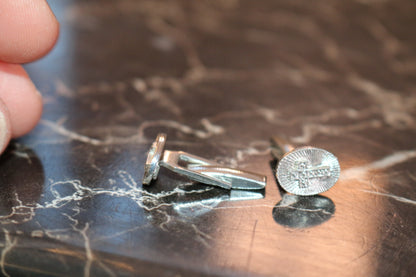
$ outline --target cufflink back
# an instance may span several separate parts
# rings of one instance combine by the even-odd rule
[[[206,159],[181,151],[175,151],[163,150],[166,140],[166,134],[160,133],[150,148],[148,154],[146,161],[142,184],[147,185],[157,178],[159,172],[160,166],[162,166],[181,175],[185,176],[194,181],[227,189],[239,189],[250,190],[263,189],[266,184],[266,177],[258,174],[234,168],[230,168]]]

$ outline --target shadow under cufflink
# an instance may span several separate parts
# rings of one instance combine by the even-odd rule
[[[213,210],[223,202],[236,201],[255,200],[264,198],[264,190],[258,191],[230,190],[212,187],[211,188],[201,183],[194,183],[183,187],[184,193],[178,195],[172,200],[173,208],[176,214],[187,217],[191,217],[200,216]]]
[[[282,198],[274,207],[272,212],[273,218],[278,224],[292,228],[307,228],[319,225],[329,220],[335,212],[335,205],[331,199],[327,197],[319,195],[309,196],[300,196],[287,193],[280,185],[276,177],[276,168],[278,163],[277,158],[270,162],[270,163],[276,183]]]

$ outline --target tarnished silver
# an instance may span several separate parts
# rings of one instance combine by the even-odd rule
[[[166,140],[166,134],[159,134],[149,150],[145,166],[145,171],[142,184],[149,185],[151,181],[157,178],[160,166],[162,166],[181,175],[187,176],[191,180],[210,185],[221,187],[227,189],[241,189],[248,190],[263,189],[266,184],[266,177],[258,174],[238,169],[226,167],[222,165],[206,159],[181,151],[175,151],[163,150]]]
[[[279,138],[274,137],[272,140],[272,153],[275,158],[279,160],[276,172],[276,176],[282,188],[288,192],[297,195],[301,195],[305,196],[318,194],[328,190],[337,182],[340,174],[340,166],[336,157],[331,153],[323,149],[309,146],[296,148]]]

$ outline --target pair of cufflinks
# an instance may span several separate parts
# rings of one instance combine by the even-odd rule
[[[254,190],[264,189],[266,185],[266,176],[250,172],[236,168],[227,167],[217,163],[182,151],[176,151],[164,150],[166,139],[166,134],[160,133],[152,144],[148,152],[144,170],[144,174],[142,182],[145,185],[150,185],[152,180],[156,180],[161,166],[179,174],[185,176],[194,181],[227,189]],[[281,187],[288,192],[297,195],[305,196],[318,194],[328,190],[337,182],[340,174],[340,167],[337,158],[331,153],[323,149],[308,146],[306,147],[294,148],[289,144],[278,138],[272,138],[272,155],[279,161],[276,170],[276,177]]]

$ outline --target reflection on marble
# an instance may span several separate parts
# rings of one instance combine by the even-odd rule
[[[412,276],[416,269],[414,258],[416,182],[415,164],[416,106],[416,38],[413,33],[416,6],[413,0],[383,1],[373,0],[337,1],[319,0],[312,4],[301,1],[240,0],[190,1],[80,1],[56,0],[51,3],[61,23],[62,33],[56,49],[47,58],[25,67],[44,96],[44,114],[41,122],[32,133],[13,142],[0,161],[1,200],[0,213],[0,270],[4,276],[28,275],[35,276],[212,276],[258,275],[265,276]],[[146,151],[158,132],[167,132],[169,149],[186,151],[211,160],[266,175],[268,182],[263,195],[244,201],[231,201],[236,196],[229,192],[203,186],[164,172],[153,186],[143,189],[141,182]],[[292,144],[307,144],[326,149],[338,157],[341,167],[340,180],[329,190],[311,201],[280,193],[269,164],[271,159],[269,137],[286,136]],[[324,207],[312,220],[300,210],[322,203]],[[299,216],[291,217],[288,207],[296,207]]]
[[[164,195],[156,200],[151,198],[142,198],[145,205],[147,204],[147,210],[151,211],[155,210],[155,205],[158,209],[162,206],[171,207],[175,212],[181,216],[191,218],[200,216],[213,210],[220,204],[227,201],[238,201],[255,200],[264,198],[264,191],[227,190],[216,188],[202,184],[196,183],[190,183],[186,184],[179,184],[174,189],[169,192],[163,192]]]
[[[306,228],[315,226],[323,223],[331,218],[335,211],[335,206],[331,199],[318,195],[308,197],[304,197],[295,195],[285,194],[280,202],[279,201],[273,209],[273,217],[276,222],[284,226],[295,228]]]

